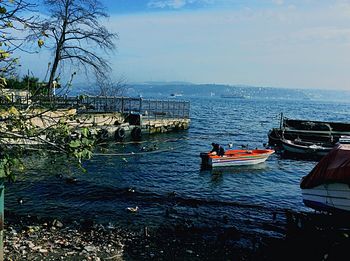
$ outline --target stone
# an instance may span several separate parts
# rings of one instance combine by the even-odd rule
[[[58,220],[55,219],[52,224],[54,227],[61,228],[63,227],[63,223]]]
[[[45,254],[49,252],[48,251],[47,249],[40,248],[39,251],[39,253]]]
[[[86,246],[85,245],[84,250],[88,252],[92,252],[96,251],[96,247],[92,246]]]
[[[27,246],[31,249],[33,249],[35,246],[33,242],[29,241],[27,241]]]

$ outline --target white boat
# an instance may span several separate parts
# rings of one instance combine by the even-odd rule
[[[306,206],[317,210],[331,212],[350,212],[350,144],[342,144],[335,148],[317,164],[311,172],[302,179],[300,186],[302,190],[303,201]]]
[[[265,162],[270,155],[274,153],[274,150],[268,149],[257,149],[253,150],[227,150],[223,156],[212,155],[210,152],[206,153],[201,153],[202,164],[212,167],[219,167],[238,166],[242,166],[253,165]]]
[[[302,191],[303,201],[305,205],[311,208],[322,211],[334,212],[338,210],[345,211],[350,211],[350,189],[348,184],[340,183],[333,183],[329,184],[323,184],[310,189],[303,189]]]

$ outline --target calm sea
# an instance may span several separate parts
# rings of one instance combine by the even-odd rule
[[[152,225],[188,219],[198,224],[220,224],[222,215],[230,219],[251,220],[269,220],[271,212],[287,209],[298,211],[309,211],[303,204],[299,185],[301,178],[313,168],[316,162],[312,161],[285,159],[274,153],[265,163],[252,167],[237,167],[215,171],[201,170],[199,153],[210,150],[212,141],[225,145],[232,142],[236,148],[247,144],[250,148],[261,147],[268,141],[267,134],[269,129],[279,126],[280,112],[291,118],[350,122],[350,104],[329,102],[251,99],[191,98],[191,126],[189,130],[175,133],[153,135],[136,144],[131,143],[113,145],[95,155],[85,166],[88,172],[84,174],[74,172],[70,173],[64,163],[54,163],[51,159],[36,157],[31,165],[35,167],[19,177],[17,183],[6,185],[5,208],[20,214],[79,219],[89,218],[102,222],[109,222],[127,226]],[[139,211],[135,214],[128,213],[125,208],[139,206]],[[65,178],[69,176],[77,177],[77,182],[67,182]],[[142,151],[143,147],[147,149],[157,148],[151,152]],[[23,204],[17,204],[19,198],[23,198]]]

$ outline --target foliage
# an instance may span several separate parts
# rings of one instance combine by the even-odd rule
[[[4,113],[3,111],[0,126],[0,145],[2,149],[0,156],[0,177],[5,177],[14,180],[14,174],[13,169],[25,169],[25,166],[20,159],[29,152],[42,150],[61,155],[63,154],[67,156],[67,159],[74,159],[80,168],[83,160],[92,158],[92,152],[95,146],[96,134],[87,128],[75,123],[80,121],[74,116],[69,116],[63,115],[56,117],[50,114],[51,112],[46,110],[39,113],[37,110],[29,112],[19,111],[15,107],[11,107]],[[39,118],[43,124],[37,124]]]
[[[20,90],[27,91],[32,95],[48,95],[48,90],[47,85],[48,84],[39,82],[39,78],[32,76],[26,75],[21,79],[17,76],[13,76],[6,79],[6,89],[15,90]]]
[[[11,77],[7,79],[7,83],[6,88],[10,89],[23,90],[34,90],[38,87],[37,86],[39,79],[35,77],[31,77],[26,75],[21,79],[20,79],[17,77]]]
[[[4,81],[5,77],[11,75],[15,70],[18,65],[19,59],[13,55],[15,50],[21,49],[23,42],[23,38],[19,36],[21,32],[25,30],[32,23],[34,23],[34,17],[22,17],[23,11],[30,11],[34,6],[34,5],[23,0],[2,0],[0,3],[0,80],[0,88],[4,86],[5,82]]]

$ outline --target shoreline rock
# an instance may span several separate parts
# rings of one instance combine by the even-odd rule
[[[12,213],[5,213],[5,219],[4,244],[5,260],[129,260],[335,260],[347,251],[350,246],[350,230],[345,230],[330,223],[328,218],[313,218],[310,222],[310,216],[304,217],[294,213],[285,226],[282,238],[264,233],[250,233],[241,228],[233,225],[225,226],[195,225],[189,221],[181,222],[177,221],[170,225],[166,224],[155,227],[145,227],[141,229],[133,229],[115,226],[111,224],[104,225],[95,223],[90,220],[82,220],[78,221],[70,220],[46,219],[29,216],[18,216]],[[274,232],[273,221],[270,226],[262,228]],[[340,219],[331,221],[339,223]]]

